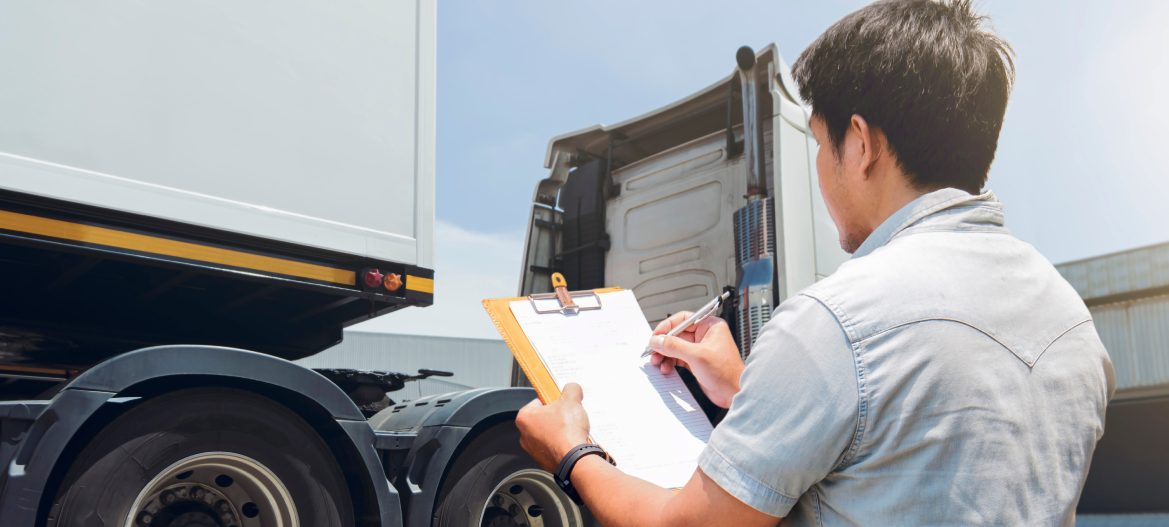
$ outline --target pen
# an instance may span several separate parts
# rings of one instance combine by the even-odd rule
[[[693,313],[690,317],[683,322],[666,333],[666,336],[675,336],[694,324],[702,320],[713,313],[717,309],[722,306],[723,302],[729,297],[729,292],[724,292],[716,297]],[[641,355],[642,358],[652,355],[653,351],[648,345],[645,350]]]

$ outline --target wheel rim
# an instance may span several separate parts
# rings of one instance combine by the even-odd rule
[[[191,456],[176,462],[155,476],[136,497],[123,527],[167,527],[173,523],[196,527],[299,527],[299,518],[287,488],[275,474],[260,462],[243,455],[225,452],[209,452]]]
[[[578,527],[583,525],[580,511],[558,487],[549,473],[534,469],[525,469],[513,473],[501,481],[489,495],[480,517],[479,526],[484,527],[498,527],[502,526],[515,527]]]

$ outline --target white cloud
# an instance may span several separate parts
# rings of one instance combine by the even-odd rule
[[[481,300],[486,298],[517,295],[524,233],[486,233],[474,231],[439,219],[436,223],[435,285],[435,304],[426,308],[411,307],[350,327],[354,330],[390,333],[498,339],[499,336],[482,307]]]

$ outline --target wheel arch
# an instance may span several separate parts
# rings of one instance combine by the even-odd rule
[[[404,498],[411,502],[407,509],[406,525],[419,527],[429,526],[443,488],[453,464],[472,442],[488,429],[512,420],[520,408],[537,396],[532,388],[481,388],[461,392],[430,396],[389,408],[370,419],[371,425],[378,431],[411,431],[417,435],[402,468],[407,480],[399,488]]]
[[[322,437],[347,479],[358,525],[396,525],[402,517],[398,494],[387,484],[374,444],[374,433],[362,414],[342,390],[316,372],[279,358],[239,349],[207,346],[176,345],[140,349],[111,358],[78,376],[55,397],[34,423],[9,467],[0,496],[0,510],[20,515],[16,524],[41,525],[67,472],[88,441],[135,404],[162,394],[195,387],[223,387],[250,391],[291,409]]]
[[[512,422],[520,409],[535,397],[535,391],[529,388],[512,388],[514,389],[489,391],[477,395],[458,407],[446,421],[454,426],[468,426],[470,428],[443,462],[432,467],[441,471],[432,506],[436,506],[439,499],[439,492],[446,486],[449,473],[454,463],[476,439],[486,431],[504,423]]]

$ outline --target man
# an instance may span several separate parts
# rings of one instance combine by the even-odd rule
[[[851,259],[831,276],[784,301],[762,331],[744,368],[726,325],[711,318],[676,339],[660,335],[689,314],[679,312],[655,329],[653,361],[668,373],[679,363],[691,369],[712,401],[730,410],[715,430],[691,480],[676,493],[626,475],[599,456],[584,456],[572,468],[569,479],[587,506],[605,526],[710,525],[774,525],[779,518],[796,525],[1070,525],[1114,385],[1111,365],[1082,300],[1042,256],[1004,230],[1002,207],[990,192],[980,193],[992,160],[1014,75],[1008,44],[983,29],[967,1],[891,0],[870,5],[837,22],[802,54],[793,69],[802,97],[812,105],[811,129],[820,146],[816,161],[821,191]],[[572,448],[587,441],[588,423],[579,386],[569,384],[558,402],[528,405],[516,416],[523,447],[543,466],[552,470]]]

